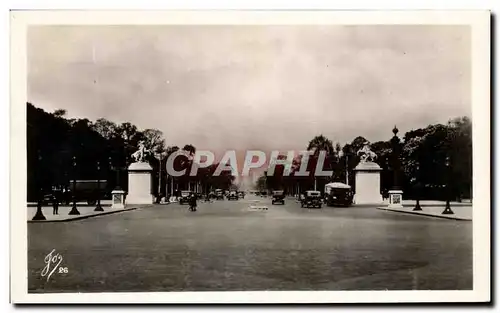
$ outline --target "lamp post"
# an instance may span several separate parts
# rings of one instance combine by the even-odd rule
[[[73,160],[73,183],[72,198],[73,202],[71,212],[70,210],[69,215],[80,215],[80,213],[77,208],[76,201],[76,158],[74,155]]]
[[[345,154],[342,150],[339,152],[339,156],[340,158],[345,157],[345,174],[346,180],[345,178],[346,184],[347,185],[349,185],[349,181],[348,160],[348,155],[347,151]]]
[[[265,187],[266,193],[269,192],[268,185],[268,178],[267,173],[269,172],[265,171],[264,170],[265,180]]]
[[[157,203],[160,203],[161,199],[161,182],[162,166],[162,162],[164,155],[165,157],[165,152],[158,152],[160,153],[155,153],[155,158],[158,159],[159,163],[158,180],[158,190]]]
[[[450,171],[450,160],[449,156],[447,156],[445,161],[446,171],[446,176],[447,180],[446,187],[446,191],[447,195],[446,196],[446,203],[444,211],[443,210],[442,214],[447,214],[447,215],[451,214],[455,214],[454,213],[451,208],[450,203],[451,190],[450,187],[451,178]]]
[[[173,176],[169,177],[171,178],[171,189],[170,196],[173,197],[174,197],[174,178]]]
[[[349,185],[349,175],[348,160],[348,154],[345,155],[346,163],[346,185]]]
[[[97,161],[97,204],[95,209],[93,210],[99,212],[100,212],[104,211],[101,205],[100,200],[101,196],[100,185],[100,177],[101,172],[100,161]]]
[[[413,211],[422,211],[422,209],[420,205],[420,195],[421,191],[420,184],[420,168],[418,164],[417,164],[416,168],[417,172],[417,177],[415,187],[416,185],[416,205],[413,209]]]
[[[37,192],[37,210],[35,216],[31,219],[34,220],[46,220],[46,218],[43,214],[42,205],[43,207],[43,197],[42,176],[40,172],[42,168],[42,157],[40,153],[40,151],[38,151],[38,155],[37,159],[38,163],[37,166],[38,168],[36,180],[37,184],[36,188]]]
[[[110,179],[110,175],[111,177],[110,172],[111,172],[113,168],[112,159],[111,157],[108,157],[108,167],[107,178],[108,176],[107,180]],[[109,183],[108,181],[107,183]]]
[[[121,183],[121,177],[120,173],[122,170],[126,170],[127,168],[126,163],[127,165],[127,160],[125,160],[125,166],[115,165],[113,166],[111,157],[109,157],[109,161],[110,169],[116,171],[116,181],[115,185],[114,190],[122,190]]]

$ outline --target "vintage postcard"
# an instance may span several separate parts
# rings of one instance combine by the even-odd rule
[[[11,300],[15,303],[345,303],[408,302],[490,302],[490,13],[486,11],[341,11],[15,11],[11,13]]]

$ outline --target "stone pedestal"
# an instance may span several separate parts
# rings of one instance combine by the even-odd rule
[[[123,209],[125,205],[125,191],[121,190],[114,190],[110,193],[112,193],[112,209]]]
[[[148,163],[144,162],[137,162],[131,164],[128,169],[128,193],[126,199],[126,204],[153,204],[154,198],[151,191],[151,176],[152,168]]]
[[[402,197],[403,191],[401,190],[390,190],[389,193],[389,203],[388,207],[396,207],[401,208],[403,207],[402,202]]]
[[[380,173],[382,169],[379,165],[373,162],[369,161],[361,161],[355,169],[355,195],[353,200],[354,204],[360,205],[361,204],[373,204],[375,205],[383,203],[383,199],[380,190]]]

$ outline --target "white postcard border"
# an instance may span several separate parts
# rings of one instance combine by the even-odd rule
[[[11,301],[15,303],[206,303],[338,303],[435,302],[469,302],[490,300],[490,211],[491,207],[490,190],[490,42],[490,12],[486,11],[16,11],[11,13],[11,138],[10,170],[11,290]],[[233,292],[154,292],[132,293],[67,293],[27,294],[27,249],[26,174],[26,110],[27,88],[26,53],[26,35],[27,25],[43,25],[63,24],[70,25],[126,25],[135,24],[154,25],[165,24],[256,25],[327,24],[350,25],[394,25],[398,24],[437,25],[470,25],[472,42],[472,99],[473,143],[473,196],[474,200],[473,221],[473,290],[469,291],[285,291]]]

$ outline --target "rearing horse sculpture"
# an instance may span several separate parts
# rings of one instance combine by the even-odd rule
[[[368,162],[366,161],[374,162],[377,157],[377,155],[370,149],[368,144],[365,144],[363,148],[358,151],[357,154],[358,156],[361,155],[360,160],[361,158],[361,162]]]
[[[137,162],[144,162],[145,156],[147,152],[149,152],[150,151],[145,148],[145,145],[143,141],[140,141],[139,144],[139,149],[131,155],[135,160]]]

